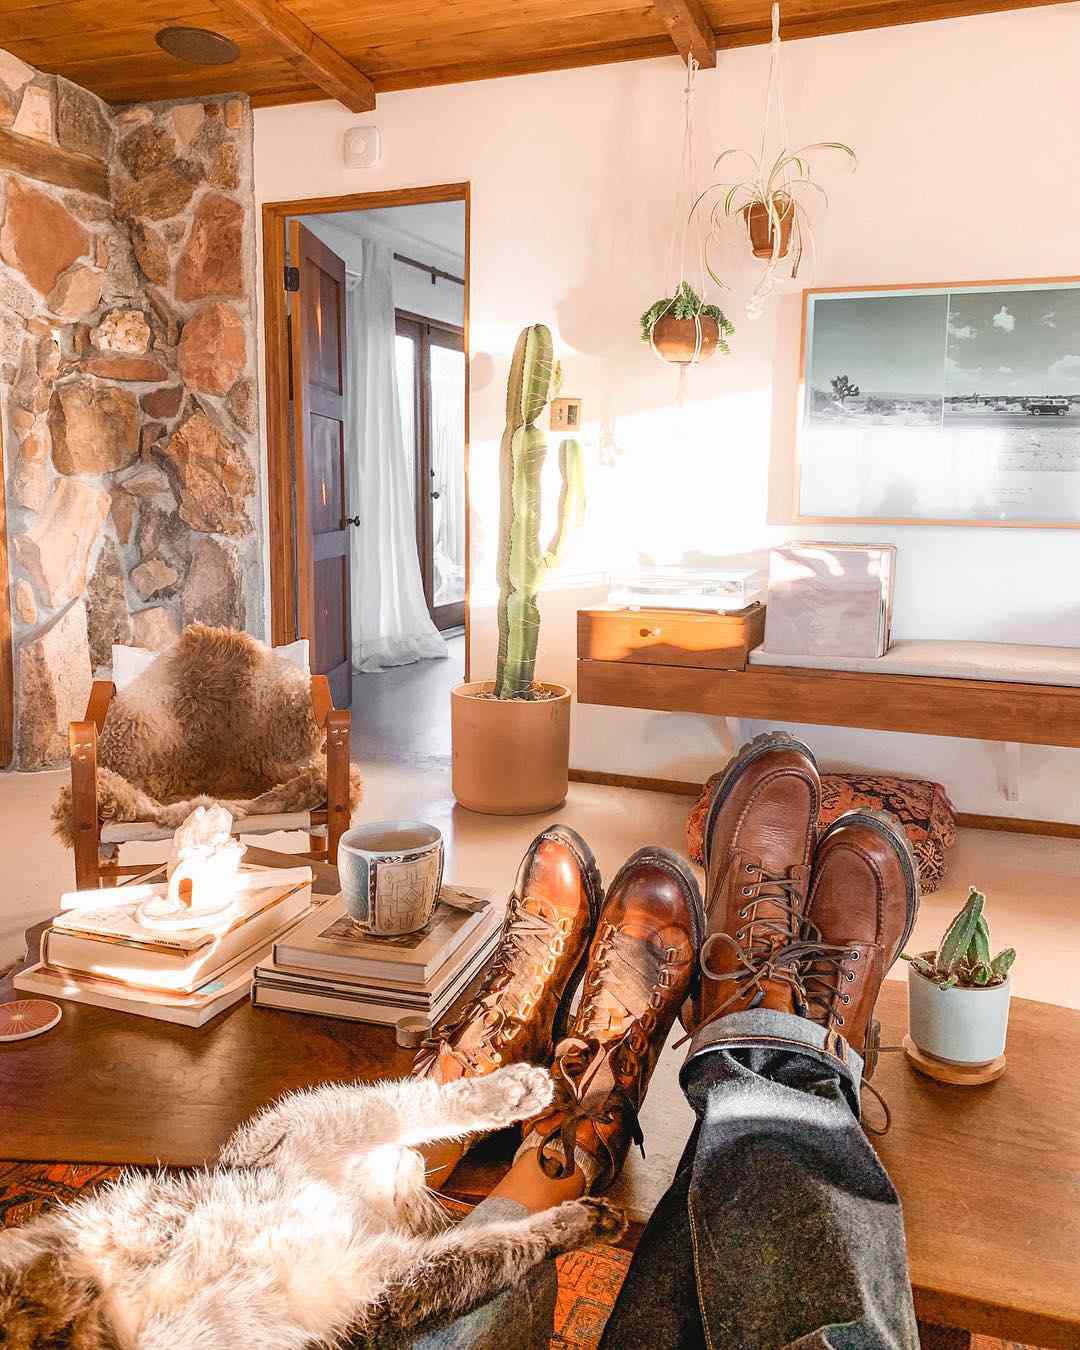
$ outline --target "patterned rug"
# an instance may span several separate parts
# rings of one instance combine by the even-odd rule
[[[593,1350],[598,1344],[602,1329],[629,1267],[632,1253],[622,1248],[598,1247],[571,1253],[558,1260],[558,1294],[555,1331],[551,1341],[552,1350]],[[20,1226],[49,1204],[78,1199],[99,1183],[119,1176],[121,1169],[110,1166],[87,1164],[0,1162],[0,1227]],[[972,1350],[1032,1350],[1026,1347],[992,1338],[975,1337]]]

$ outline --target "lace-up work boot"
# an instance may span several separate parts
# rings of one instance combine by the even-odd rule
[[[561,1036],[568,1021],[570,1003],[582,976],[603,898],[600,875],[593,854],[575,830],[557,824],[540,833],[524,855],[507,909],[502,934],[478,991],[455,1021],[441,1024],[421,1046],[413,1067],[413,1076],[435,1076],[442,1082],[487,1074],[504,1065],[517,1062],[545,1064],[551,1061],[554,1038]]]
[[[920,899],[917,866],[904,830],[893,817],[883,812],[856,810],[843,814],[824,832],[817,847],[804,927],[804,952],[799,962],[806,1001],[806,1015],[845,1039],[864,1059],[863,1078],[870,1078],[876,1066],[881,1031],[873,1013],[883,979],[899,955],[914,926]]]
[[[666,849],[653,847],[640,850],[623,865],[610,887],[589,954],[580,1004],[567,1037],[557,1044],[552,1072],[557,1094],[551,1107],[526,1127],[522,1152],[536,1148],[541,1168],[551,1177],[569,1177],[577,1166],[593,1194],[607,1189],[619,1174],[632,1141],[643,1142],[637,1116],[658,1057],[692,982],[702,937],[703,910],[699,887],[687,863]]]
[[[688,1034],[726,1014],[761,1007],[787,1012],[800,1012],[798,944],[808,892],[821,796],[820,779],[812,752],[804,743],[785,733],[767,733],[744,746],[727,766],[712,802],[704,829],[707,925],[697,994],[683,1011],[682,1020]]]

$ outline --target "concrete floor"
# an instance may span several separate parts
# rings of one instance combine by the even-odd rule
[[[461,640],[455,642],[450,660],[425,663],[385,674],[357,677],[353,707],[355,752],[364,772],[365,792],[356,820],[417,816],[441,828],[447,843],[447,875],[460,883],[493,887],[501,897],[512,882],[518,861],[536,832],[551,821],[564,820],[582,833],[596,853],[605,879],[611,877],[628,854],[649,841],[684,850],[684,823],[691,801],[682,796],[572,783],[566,804],[551,815],[519,818],[482,816],[457,807],[450,791],[448,690],[462,678]],[[1016,995],[1080,1008],[1080,903],[1080,842],[964,829],[951,856],[947,882],[938,893],[925,897],[911,947],[931,947],[964,898],[970,882],[986,892],[995,948],[1013,945],[1019,953],[1013,976]],[[49,832],[49,811],[64,774],[0,774],[0,969],[20,954],[22,929],[52,914],[58,893],[72,885],[71,859]],[[676,1082],[681,1055],[668,1050],[663,1054],[641,1119],[649,1143],[647,1160],[635,1155],[620,1186],[635,1213],[646,1213],[672,1175],[688,1131],[690,1115]],[[302,835],[268,838],[277,847],[302,848]],[[160,857],[160,845],[143,847]],[[891,977],[905,978],[901,967]]]

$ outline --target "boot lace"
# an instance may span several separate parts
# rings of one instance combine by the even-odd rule
[[[537,1159],[547,1175],[557,1178],[573,1174],[578,1125],[583,1122],[614,1125],[621,1119],[628,1123],[632,1141],[644,1152],[643,1135],[637,1115],[641,1073],[667,990],[676,982],[679,950],[668,945],[653,971],[643,969],[641,940],[630,938],[612,924],[603,924],[590,954],[589,975],[578,1012],[574,1034],[561,1041],[555,1050],[556,1110],[563,1113],[561,1124],[540,1146]],[[616,1018],[621,1022],[625,1016],[630,1022],[617,1041],[604,1041]],[[598,1136],[611,1165],[615,1162],[607,1143]],[[647,1005],[638,1017],[632,1010]]]
[[[481,1070],[481,1058],[486,1055],[497,1064],[502,1060],[501,1047],[509,1044],[522,1032],[566,948],[571,920],[541,899],[531,899],[529,909],[521,896],[514,892],[508,903],[503,936],[477,992],[455,1020],[441,1025],[421,1045],[412,1071],[417,1077],[426,1074],[441,1055],[454,1054],[473,1074]],[[459,1032],[475,1023],[481,1027],[480,1039],[472,1051],[453,1043]],[[522,976],[531,971],[533,978],[525,983]]]
[[[733,933],[717,932],[707,937],[700,951],[700,969],[704,976],[718,983],[732,983],[731,993],[698,1026],[697,1030],[721,1018],[732,1005],[749,997],[747,1008],[757,1007],[764,997],[767,983],[779,981],[790,985],[797,1004],[804,1002],[800,961],[805,944],[796,937],[802,922],[803,881],[771,872],[755,863],[746,863],[743,868],[746,879],[740,889],[744,902],[738,911],[738,918],[746,922]],[[730,971],[717,971],[710,964],[710,955],[719,947],[728,947],[735,952],[737,967]],[[758,915],[758,906],[764,903],[773,911]],[[675,1043],[676,1050],[691,1038],[689,1033]]]

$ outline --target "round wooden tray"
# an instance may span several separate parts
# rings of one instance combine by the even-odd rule
[[[908,1060],[916,1070],[940,1082],[951,1085],[974,1086],[990,1083],[1001,1077],[1006,1068],[1006,1057],[1004,1053],[996,1059],[985,1064],[966,1066],[945,1061],[929,1054],[917,1047],[908,1034],[903,1037],[903,1047]]]

